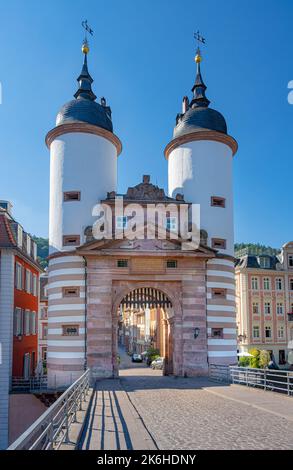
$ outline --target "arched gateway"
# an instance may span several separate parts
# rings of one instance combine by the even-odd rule
[[[124,348],[127,353],[143,353],[151,348],[157,350],[159,355],[164,357],[164,365],[163,372],[165,375],[172,374],[173,372],[174,313],[172,301],[165,293],[158,289],[150,287],[137,287],[126,294],[122,299],[118,308],[118,323],[116,343],[119,346]]]

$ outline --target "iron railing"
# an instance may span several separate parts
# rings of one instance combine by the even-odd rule
[[[25,392],[29,393],[38,392],[45,390],[47,390],[47,376],[45,375],[43,376],[38,377],[36,376],[27,378],[19,377],[12,377],[11,388],[12,392],[21,392],[25,393]]]
[[[72,423],[76,422],[77,412],[82,410],[82,404],[86,399],[89,389],[90,371],[89,369],[78,379],[58,398],[54,404],[49,407],[47,411],[40,416],[16,441],[9,446],[8,450],[58,450],[62,444],[69,441],[69,430]]]
[[[289,396],[293,396],[293,372],[290,371],[280,370],[260,369],[232,366],[230,366],[230,371],[231,383],[236,384],[244,385],[248,386],[281,393],[285,393]]]
[[[225,365],[211,364],[209,364],[209,378],[216,381],[229,383],[230,381],[230,373],[229,366]]]

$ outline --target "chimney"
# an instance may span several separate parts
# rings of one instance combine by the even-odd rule
[[[12,208],[13,206],[11,202],[6,200],[0,200],[0,208],[7,212],[10,215],[12,215]]]

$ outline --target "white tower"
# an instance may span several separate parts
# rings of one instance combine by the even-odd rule
[[[196,80],[192,89],[193,95],[191,102],[184,96],[182,113],[177,116],[173,139],[167,146],[165,150],[165,155],[168,160],[168,173],[169,195],[174,198],[177,193],[183,193],[185,201],[196,204],[200,204],[200,226],[207,234],[207,245],[217,251],[217,258],[208,262],[207,271],[207,309],[209,361],[215,363],[233,363],[236,359],[236,331],[235,308],[234,265],[233,189],[232,184],[232,164],[233,156],[237,150],[237,142],[227,134],[227,127],[224,117],[217,111],[209,107],[210,102],[205,95],[206,87],[202,78],[200,68],[201,56],[199,49],[195,58],[197,66]],[[219,329],[217,338],[212,335]]]
[[[107,192],[116,191],[117,181],[117,158],[121,150],[121,142],[113,132],[110,107],[106,106],[106,101],[103,97],[100,104],[95,101],[96,97],[91,88],[93,80],[88,72],[87,57],[89,50],[87,40],[82,47],[84,61],[81,73],[78,78],[79,86],[74,99],[63,106],[57,116],[56,125],[47,135],[46,143],[50,151],[50,209],[49,232],[50,257],[49,264],[48,303],[48,380],[67,383],[80,375],[84,369],[86,361],[86,343],[85,268],[83,258],[74,254],[74,250],[85,242],[85,229],[93,224],[92,210],[95,204],[107,197]]]

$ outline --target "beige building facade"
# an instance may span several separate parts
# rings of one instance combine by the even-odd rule
[[[288,352],[293,349],[293,242],[288,242],[282,248],[280,253],[276,255],[269,251],[260,251],[260,252],[245,250],[238,254],[235,273],[236,277],[236,300],[238,347],[240,352],[246,352],[252,348],[263,349],[271,351],[277,364],[283,368],[288,367]]]

